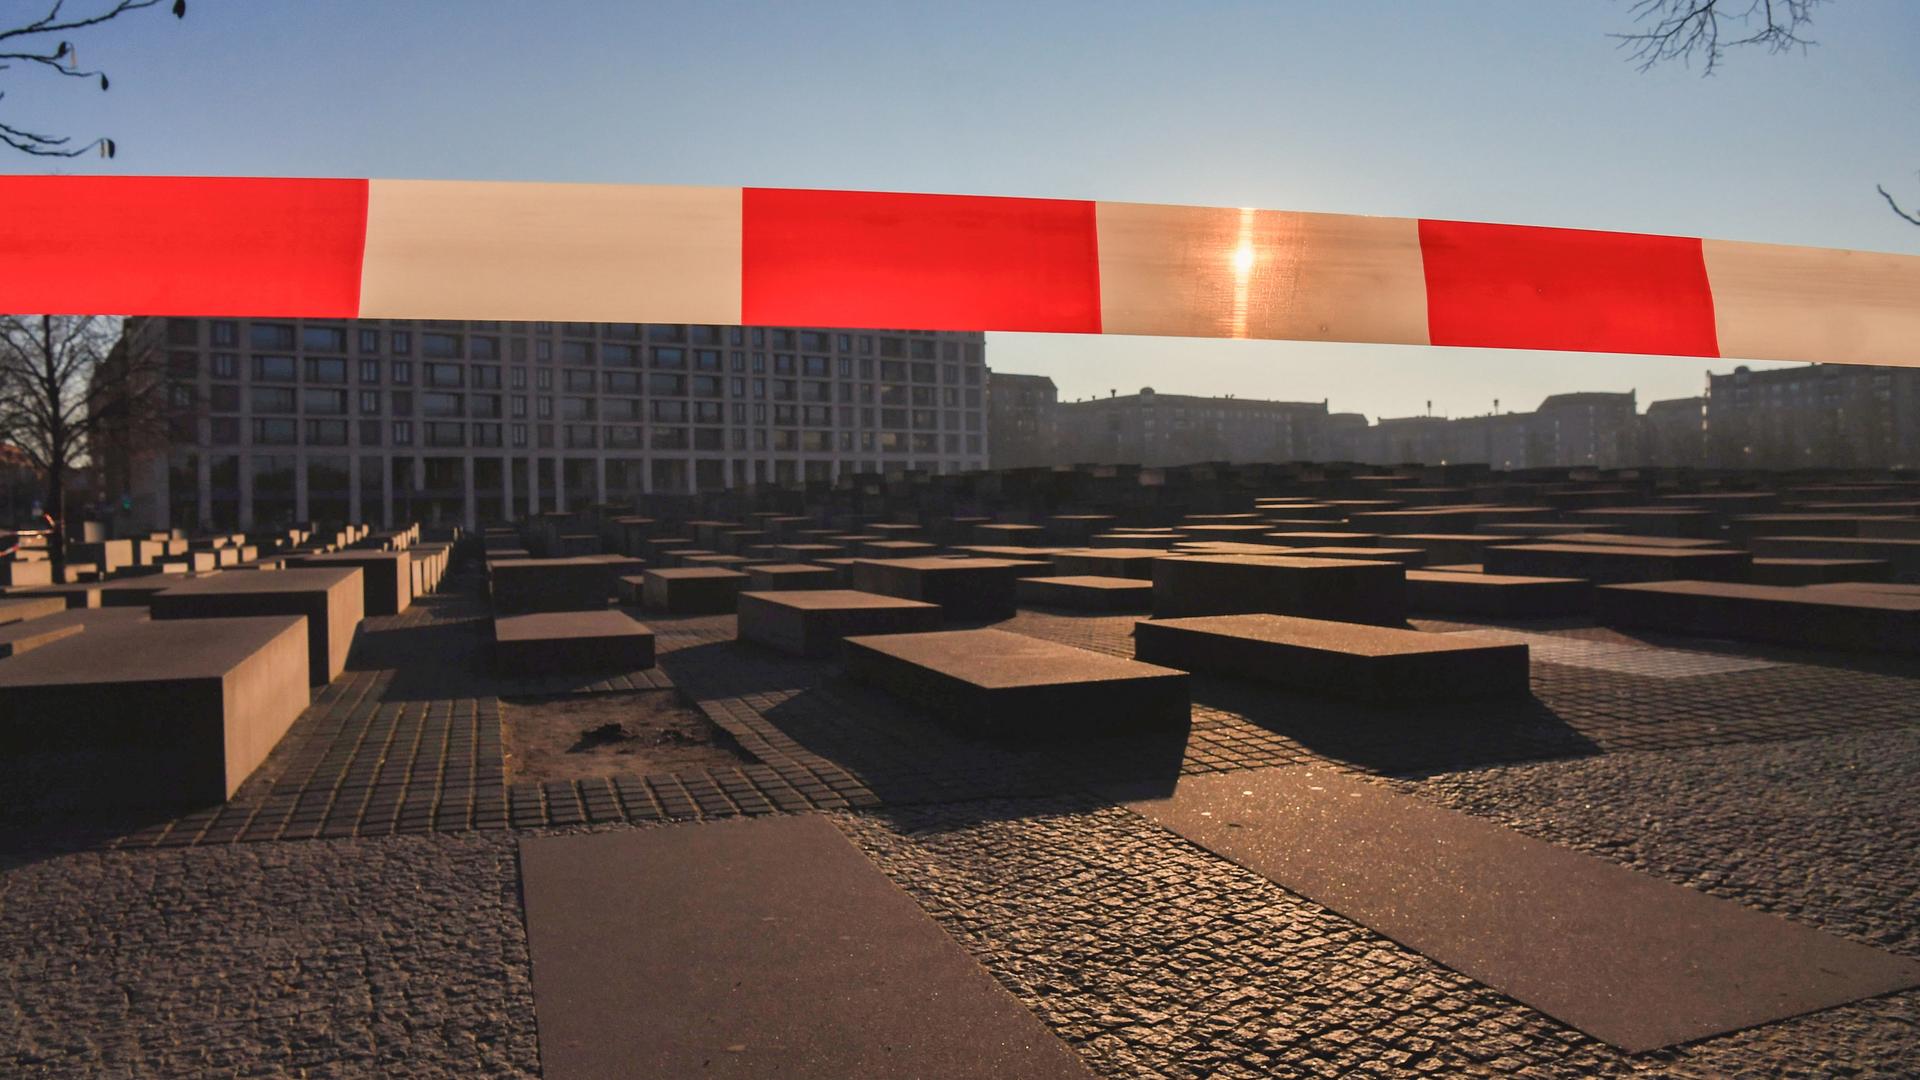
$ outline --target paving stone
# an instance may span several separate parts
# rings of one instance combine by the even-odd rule
[[[1187,838],[1478,980],[1628,1052],[1653,1050],[1920,984],[1920,962],[1867,947],[1527,837],[1519,833],[1333,771],[1286,769],[1187,779],[1172,796],[1128,805]]]
[[[521,857],[543,1072],[549,1080],[612,1075],[818,1078],[832,1080],[855,1076],[1087,1078],[1093,1074],[823,818],[808,816],[523,840]]]

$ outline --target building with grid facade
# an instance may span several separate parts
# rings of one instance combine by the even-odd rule
[[[907,470],[947,473],[987,467],[984,336],[978,333],[622,323],[174,318],[127,319],[124,347],[164,350],[180,418],[172,445],[128,464],[126,482],[136,526],[253,528],[293,521],[442,521],[468,525],[652,493],[691,493]]]

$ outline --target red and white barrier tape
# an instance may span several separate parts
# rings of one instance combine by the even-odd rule
[[[336,179],[0,176],[0,310],[17,312],[725,323],[1332,340],[1920,366],[1920,257],[1651,235],[1448,221],[1085,201],[782,189]]]

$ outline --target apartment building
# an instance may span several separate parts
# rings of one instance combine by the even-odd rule
[[[947,473],[987,467],[984,334],[925,331],[616,323],[178,318],[129,318],[125,347],[164,350],[178,401],[192,413],[169,447],[128,464],[134,522],[154,527],[256,527],[301,520],[476,523],[658,492],[701,492],[907,470]]]

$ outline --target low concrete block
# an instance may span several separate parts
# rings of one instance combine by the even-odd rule
[[[215,804],[228,798],[265,758],[309,703],[306,623],[298,615],[201,619],[191,633],[140,618],[98,620],[81,633],[0,662],[0,760],[16,780],[0,800],[95,809]]]
[[[772,563],[746,567],[744,571],[748,577],[746,588],[761,591],[834,589],[839,583],[839,571],[830,567],[791,563]]]
[[[862,560],[851,567],[855,589],[938,604],[952,619],[999,619],[1011,617],[1017,609],[1016,582],[1020,577],[1051,570],[1050,563],[999,559],[913,558],[882,560]]]
[[[1797,586],[1856,581],[1886,582],[1892,579],[1893,567],[1889,561],[1876,559],[1765,557],[1753,559],[1751,581],[1756,584],[1788,586]]]
[[[1743,581],[1750,572],[1751,555],[1743,551],[1570,544],[1526,544],[1488,548],[1483,564],[1488,572],[1507,575],[1583,578],[1598,584],[1678,580],[1706,580]]]
[[[1399,563],[1282,556],[1217,555],[1161,559],[1154,564],[1153,614],[1157,618],[1262,612],[1387,625],[1403,624],[1406,612],[1405,569]]]
[[[1583,614],[1591,609],[1592,584],[1584,579],[1540,577],[1428,570],[1409,570],[1406,575],[1407,603],[1411,612],[1470,615],[1509,618]]]
[[[1823,537],[1786,536],[1782,537],[1757,537],[1750,543],[1756,556],[1772,557],[1880,559],[1891,563],[1896,581],[1920,581],[1920,539]]]
[[[605,609],[593,611],[541,612],[497,617],[493,620],[495,668],[506,675],[538,675],[556,673],[621,672],[653,667],[655,654],[653,631],[622,611]]]
[[[0,586],[13,587],[26,587],[51,585],[53,581],[52,563],[44,559],[28,560],[12,558],[0,560]]]
[[[941,609],[935,604],[845,589],[784,591],[742,591],[738,597],[738,638],[792,654],[811,657],[831,656],[839,651],[841,640],[849,636],[913,633],[937,630],[941,623]]]
[[[1138,659],[1187,671],[1236,676],[1279,684],[1297,690],[1359,700],[1408,703],[1523,695],[1529,692],[1529,659],[1526,644],[1503,642],[1481,633],[1436,633],[1278,615],[1246,614],[1139,622],[1135,629],[1135,654]]]
[[[1053,736],[1176,729],[1190,722],[1190,703],[1186,673],[996,629],[847,637],[843,657],[847,672],[855,678],[882,687],[953,727],[994,737],[1035,739]]]
[[[737,597],[747,579],[747,575],[737,571],[719,568],[678,567],[644,571],[641,596],[643,607],[674,614],[726,614],[734,611]]]
[[[1064,550],[1053,555],[1054,571],[1063,576],[1094,576],[1130,578],[1151,581],[1154,561],[1167,555],[1166,550],[1152,547],[1133,548],[1084,548]]]
[[[1602,625],[1804,647],[1912,655],[1920,652],[1920,597],[1853,589],[1821,587],[1807,588],[1696,581],[1608,585],[1595,591],[1595,615]]]
[[[54,595],[38,596],[15,595],[0,599],[0,625],[37,619],[67,610],[69,606],[65,597]]]
[[[361,570],[364,593],[364,612],[366,616],[397,615],[411,606],[413,595],[413,580],[411,568],[411,552],[404,550],[348,550],[335,553],[288,557],[286,566],[316,568],[355,567]]]
[[[603,609],[615,595],[618,578],[642,572],[644,561],[618,556],[591,555],[552,559],[517,559],[496,561],[489,566],[490,586],[495,610],[506,615],[542,611],[569,611]]]
[[[1146,612],[1152,607],[1153,582],[1130,578],[1089,575],[1020,578],[1016,587],[1018,602],[1027,605],[1111,612]]]
[[[343,671],[357,628],[364,615],[364,589],[360,567],[312,568],[285,569],[268,573],[223,573],[176,583],[149,598],[149,609],[155,622],[179,619],[203,620],[241,616],[274,615],[304,615],[303,628],[308,636],[308,665],[313,685],[324,686]],[[197,625],[183,636],[191,637],[201,629]]]

